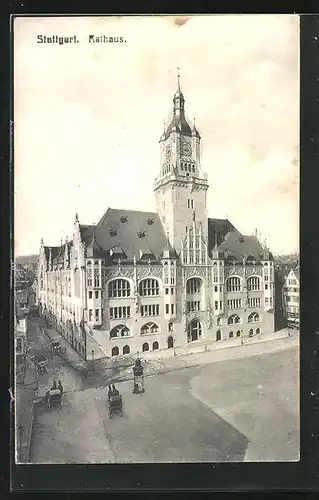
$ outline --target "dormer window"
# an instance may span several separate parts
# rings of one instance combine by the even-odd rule
[[[145,231],[141,229],[140,228],[137,232],[138,237],[141,238],[145,237]]]
[[[120,219],[121,222],[123,223],[127,222],[127,217],[125,216],[121,216]]]
[[[153,218],[149,217],[147,220],[148,225],[152,225],[154,222]]]
[[[117,235],[117,231],[115,229],[112,228],[109,230],[109,234],[113,237]]]

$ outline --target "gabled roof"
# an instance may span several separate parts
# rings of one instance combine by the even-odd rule
[[[99,246],[106,252],[115,247],[120,247],[127,257],[129,261],[133,260],[134,255],[139,261],[141,252],[148,255],[150,251],[159,260],[162,251],[166,244],[166,236],[158,214],[151,212],[134,211],[109,208],[95,227],[95,239]]]

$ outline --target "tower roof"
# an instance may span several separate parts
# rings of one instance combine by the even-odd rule
[[[192,136],[192,132],[191,128],[188,123],[185,116],[185,108],[184,110],[185,99],[180,87],[180,77],[179,72],[177,76],[178,80],[177,89],[174,95],[173,101],[174,105],[173,116],[171,121],[165,131],[166,138],[172,132],[176,131],[184,135]],[[163,141],[163,134],[161,138]]]

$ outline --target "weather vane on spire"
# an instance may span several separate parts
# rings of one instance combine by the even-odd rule
[[[178,84],[178,88],[180,88],[180,69],[181,68],[177,67],[177,74]]]

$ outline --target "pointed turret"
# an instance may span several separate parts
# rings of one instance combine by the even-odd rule
[[[161,257],[163,259],[177,259],[177,254],[175,250],[171,245],[170,243],[168,233],[166,239],[166,244],[162,252]]]
[[[87,246],[86,253],[87,257],[101,257],[103,251],[96,240],[95,229],[95,227],[94,227],[92,232],[92,236],[91,240],[88,244]]]
[[[192,136],[198,137],[200,139],[201,137],[196,127],[195,120],[195,116],[193,122]]]

